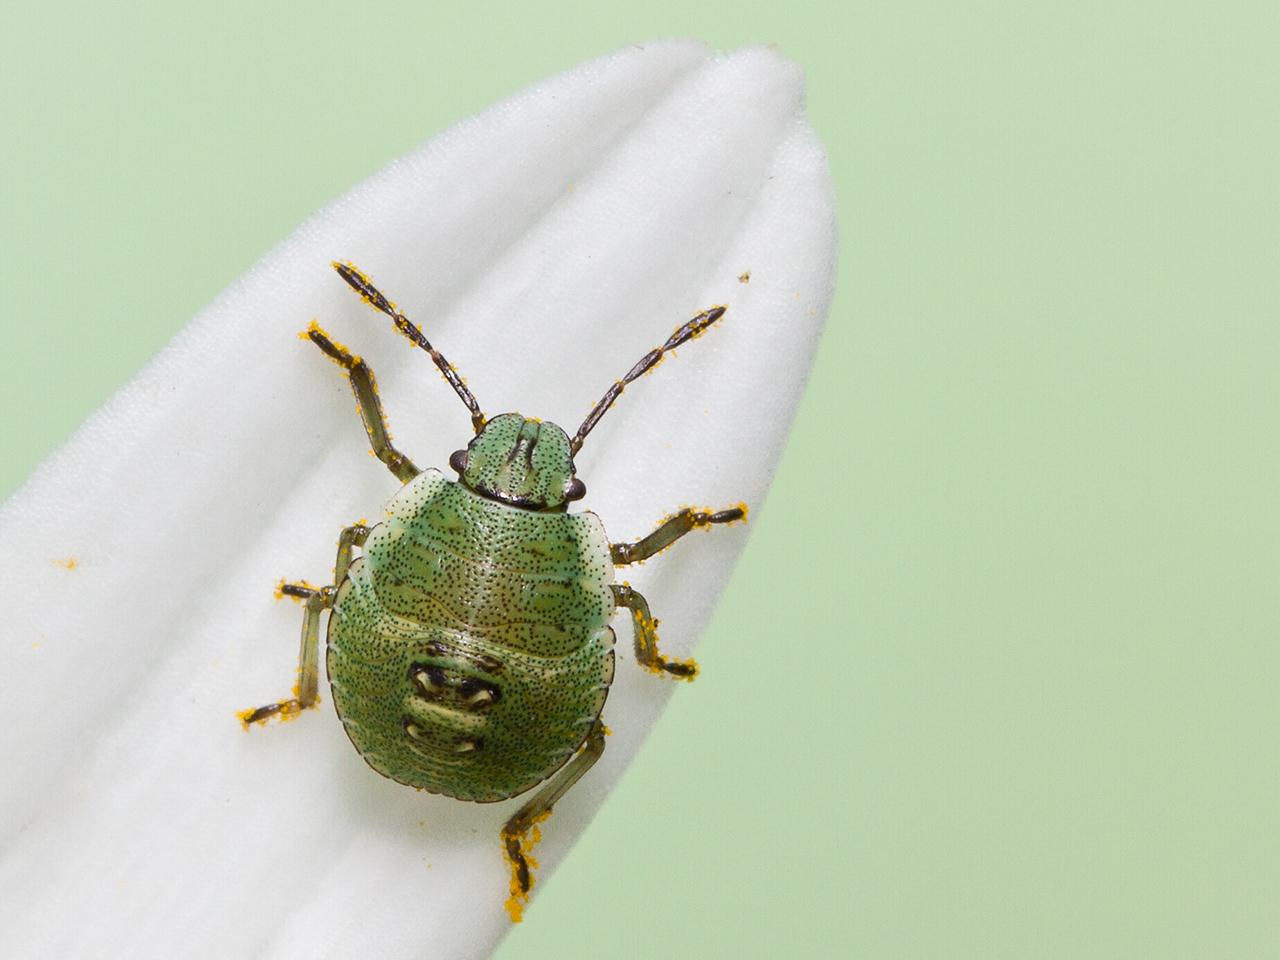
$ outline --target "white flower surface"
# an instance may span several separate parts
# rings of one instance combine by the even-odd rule
[[[320,211],[225,292],[33,474],[1,510],[4,696],[0,698],[0,957],[485,958],[510,926],[499,827],[521,801],[479,806],[414,791],[376,775],[352,748],[327,699],[292,723],[241,730],[236,711],[287,696],[294,678],[301,608],[272,596],[280,577],[329,583],[338,530],[363,516],[374,523],[399,484],[369,451],[344,375],[298,334],[314,318],[375,370],[394,440],[420,467],[440,466],[473,435],[466,410],[429,361],[332,273],[330,260],[351,260],[365,270],[455,364],[489,416],[514,410],[574,429],[608,386],[685,320],[715,303],[730,307],[715,327],[627,389],[575,458],[588,495],[576,508],[597,511],[614,541],[639,539],[677,507],[762,503],[802,391],[835,281],[835,205],[824,153],[804,116],[802,73],[774,50],[751,48],[720,57],[685,41],[636,45],[541,83],[444,132]],[[603,716],[612,729],[603,758],[557,806],[536,852],[544,884],[633,756],[669,695],[697,696],[697,687],[655,677],[633,663],[629,619],[619,615],[617,677]],[[643,565],[619,573],[650,599],[668,655],[690,655],[750,530],[738,524],[694,533]],[[527,922],[538,920],[536,885]]]

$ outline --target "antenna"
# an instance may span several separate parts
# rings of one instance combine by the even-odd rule
[[[334,261],[332,265],[342,279],[358,293],[364,301],[393,319],[396,327],[405,337],[428,353],[449,384],[470,410],[473,427],[477,434],[483,429],[486,419],[475,398],[453,366],[431,344],[416,325],[400,312],[392,302],[376,288],[368,277],[353,264]]]
[[[626,386],[656,366],[666,353],[689,340],[698,336],[719,319],[728,308],[722,305],[713,307],[701,313],[673,332],[663,345],[652,350],[640,359],[622,379],[614,382],[588,415],[571,441],[571,455],[576,455],[583,443],[584,439],[623,392]]]

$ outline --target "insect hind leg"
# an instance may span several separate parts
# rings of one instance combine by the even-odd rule
[[[597,717],[581,750],[545,785],[506,822],[501,833],[505,854],[511,868],[510,895],[506,903],[506,908],[513,922],[521,921],[530,890],[534,882],[533,870],[538,864],[529,854],[540,839],[539,824],[551,814],[553,806],[593,766],[603,753],[607,730],[601,719]]]

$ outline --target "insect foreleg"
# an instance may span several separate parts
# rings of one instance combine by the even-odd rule
[[[359,411],[375,456],[385,464],[397,478],[406,483],[419,474],[418,468],[392,445],[373,373],[360,357],[352,355],[346,348],[334,342],[314,321],[305,335],[326,354],[346,370]]]
[[[538,824],[549,816],[555,803],[593,766],[603,753],[606,731],[601,719],[597,717],[581,750],[545,785],[507,821],[502,831],[504,850],[513,871],[507,908],[514,922],[519,920],[533,882],[531,869],[537,865],[528,855],[539,839]]]
[[[645,560],[664,549],[692,530],[714,524],[729,523],[746,518],[747,510],[745,503],[732,508],[712,513],[685,508],[661,523],[655,531],[635,543],[612,544],[610,548],[612,559],[615,565],[620,566]]]
[[[696,661],[665,658],[658,649],[657,621],[652,617],[646,598],[626,584],[613,584],[612,588],[617,605],[630,610],[633,619],[635,655],[639,664],[656,673],[666,673],[682,679],[691,680],[695,678],[699,669]]]

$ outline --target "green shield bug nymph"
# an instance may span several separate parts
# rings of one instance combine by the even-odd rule
[[[313,322],[304,335],[347,372],[374,454],[404,483],[378,525],[354,524],[341,532],[332,585],[282,583],[278,591],[305,604],[295,696],[239,714],[244,727],[276,717],[289,718],[318,703],[320,617],[329,610],[326,665],[336,710],[354,747],[377,773],[419,789],[480,803],[504,800],[548,782],[506,822],[500,834],[512,874],[507,910],[518,921],[533,881],[529,853],[538,838],[538,823],[603,753],[607,730],[600,715],[613,677],[615,635],[609,624],[619,606],[631,612],[636,660],[653,672],[684,679],[696,676],[696,663],[663,657],[647,600],[627,584],[614,583],[614,569],[653,556],[693,529],[746,519],[746,504],[714,512],[682,508],[637,543],[611,543],[594,512],[568,513],[567,504],[586,495],[572,460],[588,434],[628,385],[654,367],[667,352],[704,332],[726,309],[716,306],[689,320],[611,385],[571,438],[555,424],[510,413],[487,419],[461,377],[420,331],[353,264],[334,263],[337,273],[369,304],[391,317],[400,333],[427,352],[470,411],[476,437],[449,458],[456,482],[435,469],[420,470],[391,444],[372,370]]]

